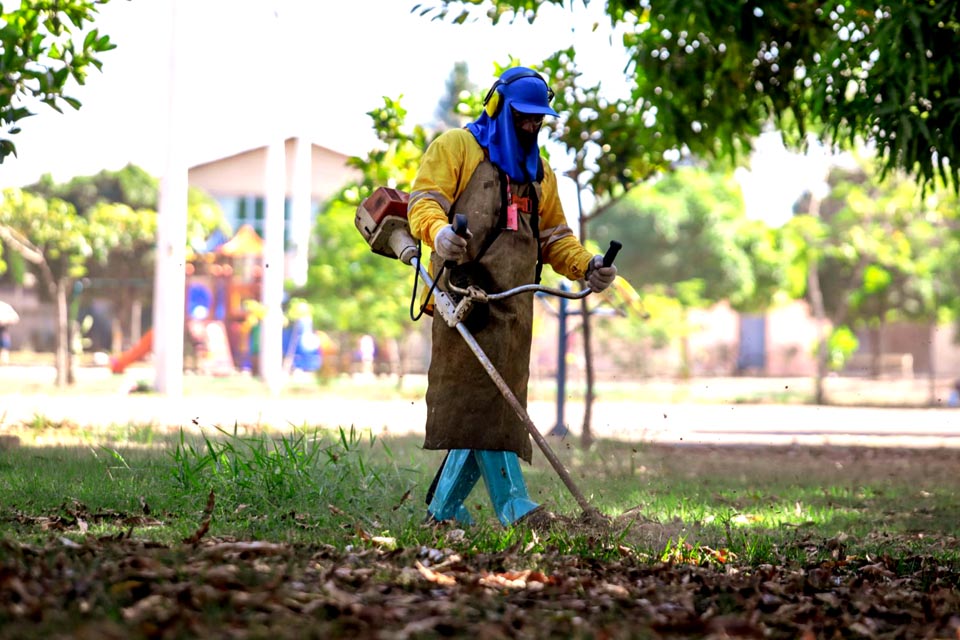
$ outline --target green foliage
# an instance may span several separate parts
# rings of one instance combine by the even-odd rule
[[[830,369],[836,371],[842,370],[848,360],[857,350],[859,346],[859,341],[856,336],[850,328],[846,326],[840,326],[833,330],[828,340],[827,345],[828,355],[827,362]]]
[[[833,0],[829,2],[764,0],[747,3],[737,0],[607,0],[604,9],[612,25],[620,29],[630,62],[625,72],[633,85],[632,96],[610,108],[630,122],[638,145],[650,145],[650,150],[687,149],[697,155],[721,155],[734,158],[744,153],[764,123],[773,120],[794,144],[804,144],[808,133],[816,132],[848,147],[865,139],[876,143],[884,173],[901,168],[926,186],[939,178],[960,192],[960,130],[960,66],[952,62],[960,45],[960,5],[951,0],[877,2],[873,0]],[[471,19],[535,21],[543,7],[573,9],[582,3],[572,0],[492,0],[463,3],[453,0],[438,0],[415,8],[424,16],[461,23]],[[655,118],[655,124],[645,128],[635,126],[636,111]],[[590,136],[594,130],[578,122],[573,131]],[[573,47],[553,57],[572,57]]]
[[[0,202],[0,243],[10,249],[39,274],[47,295],[53,299],[59,286],[72,289],[72,279],[87,277],[99,296],[114,303],[121,329],[129,336],[131,311],[136,301],[147,302],[151,296],[155,254],[159,181],[137,166],[129,165],[118,171],[102,171],[95,175],[76,177],[61,185],[45,174],[37,183],[23,189],[6,190]],[[214,199],[200,190],[192,188],[188,191],[187,222],[187,245],[201,244],[215,228],[227,229],[224,213]],[[0,254],[0,268],[4,265]]]
[[[308,282],[301,294],[314,302],[314,319],[319,329],[356,333],[367,333],[381,337],[399,337],[409,323],[408,311],[413,283],[413,270],[397,261],[373,254],[354,225],[355,207],[342,202],[332,204],[318,215],[316,225],[316,246],[308,273]]]
[[[55,183],[49,174],[43,175],[37,183],[27,186],[25,190],[49,198],[57,198],[72,204],[77,212],[92,219],[97,208],[106,205],[123,205],[126,209],[115,209],[113,213],[95,214],[109,219],[123,227],[117,233],[116,242],[111,245],[121,252],[141,252],[140,242],[153,243],[156,231],[156,212],[159,201],[159,180],[137,165],[129,164],[117,171],[103,170],[95,175],[74,177],[64,183]],[[221,208],[211,196],[198,188],[192,186],[188,191],[187,232],[187,245],[202,244],[215,228],[230,232]]]
[[[960,42],[960,7],[953,0],[932,0],[925,2],[900,1],[887,3],[848,0],[839,3],[829,17],[838,37],[831,39],[823,60],[837,65],[833,70],[822,64],[812,76],[812,104],[816,115],[826,123],[835,140],[851,143],[858,138],[873,139],[877,144],[883,166],[882,177],[894,169],[905,169],[919,178],[924,185],[931,185],[938,178],[952,183],[955,190],[960,192],[960,169],[958,148],[960,93],[960,67],[953,62]]]
[[[89,222],[97,231],[94,241],[104,248],[103,254],[113,253],[115,258],[122,254],[130,256],[140,256],[151,251],[155,243],[157,227],[157,217],[155,211],[143,210],[135,210],[126,204],[112,203],[99,203],[89,210]],[[121,266],[114,259],[110,259],[115,267]]]
[[[574,157],[573,175],[585,177],[589,190],[600,200],[615,199],[657,173],[670,168],[666,158],[677,148],[673,140],[650,126],[653,115],[651,102],[641,98],[626,100],[612,100],[604,94],[602,84],[586,85],[582,82],[582,74],[577,65],[575,47],[570,47],[559,51],[546,59],[541,67],[556,95],[552,105],[562,117],[550,120],[544,125],[553,128],[553,135]]]
[[[56,282],[63,278],[81,278],[86,272],[86,260],[92,257],[102,257],[102,248],[99,243],[91,242],[91,226],[88,220],[77,214],[73,206],[66,202],[55,198],[48,200],[17,188],[9,188],[4,191],[0,200],[0,237],[8,247],[21,255],[30,263],[43,266],[41,273],[51,295]]]
[[[929,188],[926,197],[917,185],[901,173],[891,173],[884,177],[877,175],[870,163],[862,162],[858,168],[851,170],[835,170],[830,177],[832,191],[820,208],[826,233],[817,241],[822,257],[820,268],[825,307],[835,324],[874,325],[897,319],[936,321],[947,309],[956,305],[957,280],[952,274],[960,228],[955,205],[956,197],[951,191]]]
[[[829,232],[828,228],[819,217],[808,213],[796,213],[782,228],[780,236],[787,263],[787,289],[793,297],[798,298],[806,294],[808,285],[807,278],[811,261],[822,259],[822,253],[821,246],[827,237]]]
[[[56,183],[50,174],[44,174],[38,182],[27,186],[26,190],[48,197],[56,197],[71,203],[78,212],[85,213],[99,203],[123,203],[134,209],[157,209],[159,189],[159,181],[141,168],[133,164],[129,164],[118,171],[103,170],[94,175],[74,177],[64,183]]]
[[[622,252],[618,260],[619,271],[629,282],[663,286],[686,307],[703,307],[724,299],[744,310],[763,309],[771,303],[775,294],[784,287],[787,267],[783,259],[777,234],[762,223],[746,219],[739,190],[729,178],[692,167],[684,167],[634,189],[595,222],[596,234],[620,238],[629,251]]]
[[[404,129],[406,111],[398,100],[384,97],[384,106],[368,112],[381,146],[370,151],[366,157],[352,157],[349,164],[362,172],[361,180],[344,188],[317,216],[314,248],[308,273],[308,282],[300,294],[314,302],[314,318],[319,329],[370,334],[380,337],[399,337],[409,330],[411,297],[414,283],[414,271],[398,261],[374,254],[356,229],[354,221],[356,207],[378,187],[387,186],[408,192],[418,168],[420,159],[429,142],[427,131],[417,124],[408,133]]]
[[[371,150],[366,157],[352,157],[348,163],[362,172],[362,179],[359,184],[346,187],[337,200],[356,206],[375,189],[381,186],[387,186],[401,190],[408,190],[417,172],[422,155],[432,138],[422,126],[416,124],[408,133],[404,128],[407,112],[402,106],[400,100],[385,97],[383,106],[368,112],[373,122],[373,127],[382,146]]]
[[[107,35],[103,35],[96,29],[89,29],[100,6],[109,0],[77,0],[39,1],[21,0],[18,7],[5,11],[0,4],[0,67],[3,77],[0,95],[0,162],[17,151],[11,137],[20,132],[20,121],[34,114],[34,110],[42,104],[61,112],[64,104],[78,110],[81,105],[78,100],[66,94],[70,81],[83,86],[90,68],[101,69],[100,54],[115,48]]]

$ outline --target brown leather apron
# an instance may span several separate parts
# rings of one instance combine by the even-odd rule
[[[506,401],[457,330],[448,326],[436,313],[432,325],[432,347],[426,396],[427,416],[424,449],[479,449],[513,451],[529,463],[533,455],[530,438],[523,423]],[[456,213],[466,214],[472,236],[468,244],[465,270],[474,282],[489,293],[497,293],[517,286],[534,283],[537,264],[537,232],[531,229],[531,211],[539,200],[539,183],[509,184],[515,200],[520,202],[517,230],[502,230],[475,264],[474,259],[481,250],[487,237],[501,222],[502,185],[498,169],[486,159],[477,167],[464,191],[451,208],[451,218]],[[525,293],[484,305],[475,305],[476,310],[465,323],[484,352],[522,405],[526,407],[533,314],[533,293]],[[432,273],[438,273],[441,262],[434,252],[431,261]],[[440,286],[445,286],[449,274],[446,270],[440,280]]]

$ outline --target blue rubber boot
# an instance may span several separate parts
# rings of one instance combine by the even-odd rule
[[[473,450],[465,449],[455,449],[449,451],[437,481],[433,497],[428,507],[428,512],[436,521],[444,521],[453,519],[462,524],[469,525],[475,523],[464,502],[482,475]]]
[[[476,450],[474,454],[477,460],[495,511],[498,518],[504,526],[509,526],[538,507],[538,503],[530,501],[517,454],[509,451]]]

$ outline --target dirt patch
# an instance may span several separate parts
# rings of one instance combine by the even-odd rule
[[[663,548],[669,540],[678,538],[682,531],[689,528],[681,523],[664,523],[656,522],[643,515],[642,510],[638,508],[629,510],[617,517],[610,517],[595,510],[583,511],[577,515],[558,514],[546,509],[539,509],[515,524],[518,529],[530,531],[536,535],[543,536],[555,533],[592,540],[604,540],[617,539],[626,544],[644,548]]]

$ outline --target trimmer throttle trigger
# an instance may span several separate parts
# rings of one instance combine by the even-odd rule
[[[610,267],[613,263],[622,246],[620,242],[614,240],[610,242],[609,248],[604,255],[602,261],[602,267]]]

